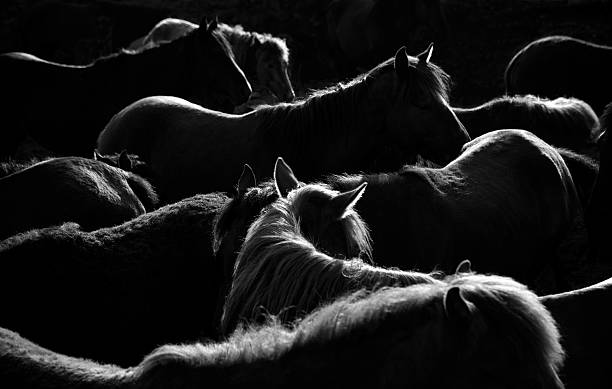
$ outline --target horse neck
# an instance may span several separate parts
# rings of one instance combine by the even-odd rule
[[[369,98],[366,83],[361,83],[309,98],[301,103],[281,105],[256,111],[259,122],[256,131],[259,150],[269,150],[275,158],[279,155],[290,155],[294,158],[291,162],[293,169],[300,172],[300,176],[306,181],[318,178],[322,173],[356,170],[363,168],[362,160],[367,157],[380,130],[385,124],[386,103]],[[269,167],[270,160],[266,159],[257,169],[265,173]]]

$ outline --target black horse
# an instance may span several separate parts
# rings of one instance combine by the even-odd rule
[[[25,53],[9,53],[0,55],[0,81],[4,103],[2,109],[3,122],[0,134],[0,157],[12,154],[23,139],[29,135],[42,146],[61,155],[90,156],[97,136],[109,119],[124,106],[142,97],[159,94],[168,94],[182,97],[209,107],[228,111],[247,100],[251,91],[250,86],[243,73],[233,59],[229,44],[217,29],[217,22],[212,22],[173,42],[138,53],[124,51],[102,58],[87,66],[71,66],[49,62]]]

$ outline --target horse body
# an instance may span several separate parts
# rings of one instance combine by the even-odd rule
[[[498,130],[481,136],[466,144],[462,154],[442,169],[407,167],[398,173],[331,177],[327,181],[335,190],[347,190],[364,182],[368,182],[368,194],[356,207],[370,227],[373,235],[375,259],[379,265],[430,271],[434,269],[452,271],[461,260],[468,258],[481,271],[509,275],[531,285],[547,265],[558,266],[560,244],[581,216],[581,208],[571,176],[563,160],[554,149],[529,132],[518,130]]]
[[[120,224],[153,209],[157,202],[157,196],[148,182],[135,174],[122,171],[97,161],[76,157],[66,157],[46,160],[9,175],[0,179],[0,211],[3,221],[0,231],[0,239],[34,228],[39,228],[59,224],[70,221],[79,223],[85,231]]]
[[[528,95],[524,96],[504,96],[490,101],[474,108],[453,108],[454,112],[464,125],[473,139],[487,132],[501,129],[512,128],[523,129],[531,132],[549,144],[578,151],[585,151],[592,147],[599,133],[599,121],[597,116],[588,104],[575,98],[557,98],[553,100]]]
[[[212,258],[211,225],[217,212],[227,200],[223,195],[210,194],[197,196],[144,215],[116,227],[87,232],[82,231],[74,224],[30,231],[0,242],[0,260],[3,264],[4,281],[0,285],[0,292],[6,296],[19,292],[19,298],[5,300],[0,325],[12,329],[56,351],[71,355],[124,365],[136,364],[148,352],[158,345],[168,342],[181,342],[217,336],[216,317],[221,269]]]
[[[612,88],[612,78],[609,71],[612,64],[612,47],[598,44],[566,36],[548,36],[529,43],[515,55],[507,66],[505,74],[506,92],[510,94],[532,94],[552,98],[563,96],[580,98],[592,106],[597,114],[601,114],[603,109],[610,99],[609,92]]]
[[[610,317],[605,310],[612,300],[612,279],[608,279],[594,285],[568,292],[540,297],[540,300],[552,314],[558,324],[562,337],[563,346],[566,352],[566,361],[560,375],[567,388],[596,387],[607,381],[609,375],[607,369],[612,361],[609,351],[612,346],[612,337],[609,332],[612,324]]]
[[[163,94],[181,96],[214,108],[223,109],[239,104],[246,100],[251,91],[246,79],[231,57],[223,40],[212,25],[198,30],[172,43],[138,53],[123,52],[100,59],[92,64],[84,66],[68,66],[38,59],[31,55],[19,53],[4,54],[0,56],[1,83],[5,86],[2,91],[11,97],[5,107],[5,120],[3,136],[9,140],[5,156],[16,143],[28,134],[43,146],[61,154],[88,156],[95,143],[95,138],[108,120],[121,108],[137,99],[150,95]]]
[[[483,389],[497,386],[501,382],[509,389],[530,388],[563,389],[556,371],[562,366],[563,353],[554,321],[535,295],[510,279],[491,276],[464,275],[440,284],[415,285],[407,288],[390,288],[370,294],[358,293],[330,304],[311,314],[290,330],[273,323],[254,329],[238,331],[224,343],[210,344],[166,345],[154,351],[133,369],[121,369],[63,356],[42,348],[8,330],[0,330],[0,383],[11,383],[11,387],[35,389],[53,389],[60,387],[97,388],[200,388],[206,386],[231,388],[253,386],[311,388],[364,387],[383,388],[404,386],[409,382],[411,388],[472,388]],[[368,374],[347,374],[346,371],[362,371]]]
[[[400,49],[395,60],[391,59],[346,86],[342,85],[320,93],[298,103],[264,107],[245,115],[228,115],[212,111],[173,97],[151,97],[139,100],[115,115],[98,138],[98,149],[105,154],[126,149],[139,155],[151,165],[156,186],[165,200],[170,201],[190,194],[231,189],[233,181],[228,173],[240,171],[245,162],[252,166],[258,177],[268,177],[268,168],[279,154],[291,156],[294,167],[306,179],[313,179],[326,172],[368,169],[380,164],[390,168],[401,165],[418,153],[437,161],[450,161],[469,137],[448,105],[439,68],[417,58],[409,57]],[[389,160],[387,150],[394,147],[402,151],[397,158]],[[425,108],[414,102],[422,99],[428,102]]]

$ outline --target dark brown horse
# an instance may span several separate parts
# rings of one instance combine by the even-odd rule
[[[590,286],[580,289],[558,294],[540,297],[540,301],[549,309],[557,323],[562,336],[562,341],[566,354],[566,361],[561,372],[561,378],[568,389],[579,388],[598,387],[609,380],[609,367],[612,363],[612,356],[609,352],[612,348],[612,318],[608,311],[612,303],[612,278]]]
[[[324,307],[309,315],[290,330],[273,322],[261,327],[236,332],[224,343],[165,345],[152,352],[137,367],[126,369],[62,355],[37,345],[9,330],[0,329],[0,386],[15,389],[99,388],[114,389],[146,388],[150,389],[173,388],[198,389],[206,387],[223,388],[349,388],[486,389],[502,387],[508,389],[564,389],[557,373],[562,365],[564,356],[554,319],[533,293],[511,279],[494,276],[463,274],[439,284],[425,284],[402,288],[389,288],[370,294],[359,292]]]
[[[10,155],[27,134],[44,147],[61,155],[90,156],[97,136],[112,115],[131,102],[149,95],[165,94],[183,97],[215,109],[229,110],[247,100],[251,91],[248,81],[233,59],[228,43],[216,29],[214,21],[171,43],[138,53],[122,52],[102,58],[87,66],[72,66],[53,63],[25,53],[11,53],[0,55],[0,82],[5,103],[2,108],[3,124],[0,132],[1,156]]]
[[[532,94],[544,97],[554,98],[562,96],[579,98],[590,104],[597,114],[601,114],[605,106],[610,100],[610,92],[612,88],[612,47],[594,43],[566,36],[548,36],[529,43],[514,56],[506,68],[505,76],[506,92],[510,94]]]
[[[138,175],[115,168],[101,162],[78,157],[65,157],[49,159],[29,166],[15,165],[24,169],[0,178],[0,212],[2,219],[0,226],[0,240],[19,232],[70,222],[77,222],[86,231],[120,224],[155,208],[158,202],[156,193],[147,181]]]
[[[114,116],[98,138],[98,149],[103,153],[117,152],[126,149],[141,156],[151,167],[154,181],[163,201],[173,201],[194,194],[218,190],[230,191],[234,183],[233,174],[237,174],[247,162],[259,177],[269,177],[269,169],[279,154],[291,156],[294,167],[306,180],[315,179],[325,173],[367,169],[395,169],[420,154],[439,163],[447,162],[456,156],[469,136],[448,105],[448,76],[438,67],[429,61],[433,49],[431,45],[428,50],[417,57],[409,57],[402,47],[395,56],[347,84],[340,84],[315,94],[301,102],[264,107],[244,115],[229,115],[213,111],[181,99],[165,96],[149,97],[133,103]],[[396,153],[388,153],[389,149],[400,150]]]
[[[222,268],[213,261],[211,224],[217,212],[227,200],[223,195],[209,194],[196,196],[141,216],[116,227],[84,232],[71,223],[58,227],[35,230],[15,236],[0,242],[0,260],[3,280],[0,284],[0,295],[4,296],[0,318],[0,326],[12,329],[56,351],[71,355],[130,366],[137,363],[156,346],[169,342],[183,342],[215,337],[217,333],[217,307]]]

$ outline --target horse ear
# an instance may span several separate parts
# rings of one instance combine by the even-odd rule
[[[409,61],[405,46],[402,46],[396,53],[394,61],[394,67],[397,75],[401,78],[405,79],[408,77],[410,64]]]
[[[95,160],[101,160],[102,158],[102,157],[99,153],[97,149],[94,149],[93,158]]]
[[[336,196],[332,199],[330,204],[333,214],[340,218],[344,217],[347,211],[351,210],[363,194],[367,185],[367,182],[364,182],[356,188],[352,190],[344,192]]]
[[[248,188],[256,186],[256,180],[255,175],[251,167],[247,164],[245,164],[237,185],[237,195],[240,196],[244,194]]]
[[[471,273],[472,272],[471,267],[471,262],[468,260],[463,260],[463,261],[459,263],[456,269],[455,274],[467,273]]]
[[[446,316],[448,319],[458,323],[467,323],[470,319],[472,312],[475,308],[473,304],[464,299],[462,295],[459,287],[451,287],[446,293],[444,299],[444,309]]]
[[[297,188],[299,186],[299,182],[296,178],[292,170],[284,161],[280,156],[276,162],[274,170],[274,179],[276,190],[280,197],[285,198],[290,191]]]
[[[127,150],[122,150],[119,156],[118,163],[119,168],[120,168],[126,171],[132,171],[133,167],[133,163],[132,160],[127,152]]]
[[[417,57],[419,60],[419,64],[425,65],[429,63],[433,52],[433,48],[434,44],[435,43],[431,42],[428,47],[425,51],[417,55]]]

